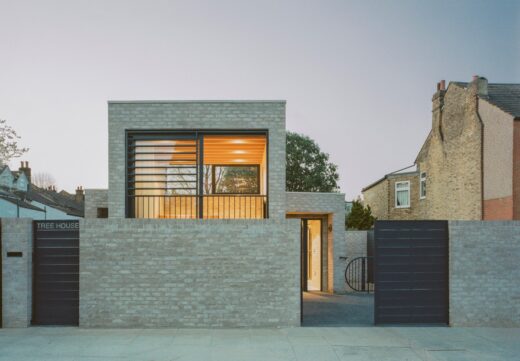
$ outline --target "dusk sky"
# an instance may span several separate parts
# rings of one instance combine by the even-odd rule
[[[106,188],[108,183],[107,100],[260,99],[285,99],[287,103],[287,129],[312,137],[339,167],[341,191],[350,199],[360,194],[361,189],[385,174],[412,164],[431,126],[431,97],[438,81],[469,81],[474,74],[487,77],[490,83],[520,83],[520,1],[280,1],[130,1],[0,1],[0,119],[6,119],[22,138],[21,144],[30,148],[29,154],[11,163],[17,169],[20,160],[29,160],[33,172],[49,172],[57,181],[58,187],[73,191],[78,184],[88,188]]]

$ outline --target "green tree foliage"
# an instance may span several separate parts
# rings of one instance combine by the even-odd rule
[[[22,148],[18,146],[18,141],[20,138],[13,128],[9,126],[5,120],[0,119],[0,164],[7,164],[11,159],[19,157],[29,150],[26,148]]]
[[[337,170],[337,166],[329,161],[329,155],[321,151],[317,143],[309,137],[295,133],[287,132],[286,163],[286,190],[297,192],[333,192],[339,189],[337,182],[339,178]]]
[[[258,170],[256,167],[246,166],[227,166],[215,168],[220,169],[221,177],[217,173],[215,186],[216,187],[215,192],[220,193],[243,194],[253,194],[257,192],[259,187],[258,180]]]
[[[373,225],[376,218],[372,214],[370,206],[368,204],[365,208],[360,200],[354,200],[352,206],[351,212],[347,216],[345,220],[346,229],[365,230],[371,229]]]

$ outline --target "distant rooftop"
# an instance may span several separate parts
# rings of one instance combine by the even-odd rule
[[[488,83],[488,97],[485,99],[505,112],[512,115],[516,118],[520,117],[520,84],[506,83]],[[465,82],[452,82],[467,89],[469,83]]]
[[[130,103],[131,104],[135,103],[154,104],[182,103],[286,103],[286,100],[109,100],[108,103],[111,104],[126,104]]]
[[[380,183],[384,180],[393,177],[404,175],[412,175],[417,174],[418,169],[416,164],[412,164],[412,165],[406,167],[392,172],[387,174],[381,178],[365,187],[361,190],[364,192],[364,191],[369,189]]]

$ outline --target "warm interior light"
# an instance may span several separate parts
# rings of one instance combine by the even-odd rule
[[[263,135],[206,135],[204,138],[204,164],[209,165],[236,164],[255,164],[260,165],[264,163],[267,138]]]

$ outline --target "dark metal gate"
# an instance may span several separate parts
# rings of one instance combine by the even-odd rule
[[[369,257],[358,257],[351,260],[348,264],[345,270],[345,279],[346,283],[353,291],[362,292],[369,292],[374,289],[374,285],[370,278],[369,266],[372,262]]]
[[[448,221],[375,221],[375,324],[449,324],[448,284]]]
[[[78,325],[79,321],[79,222],[75,220],[66,220],[62,221],[34,221],[33,283],[33,314],[32,323],[39,325]]]

